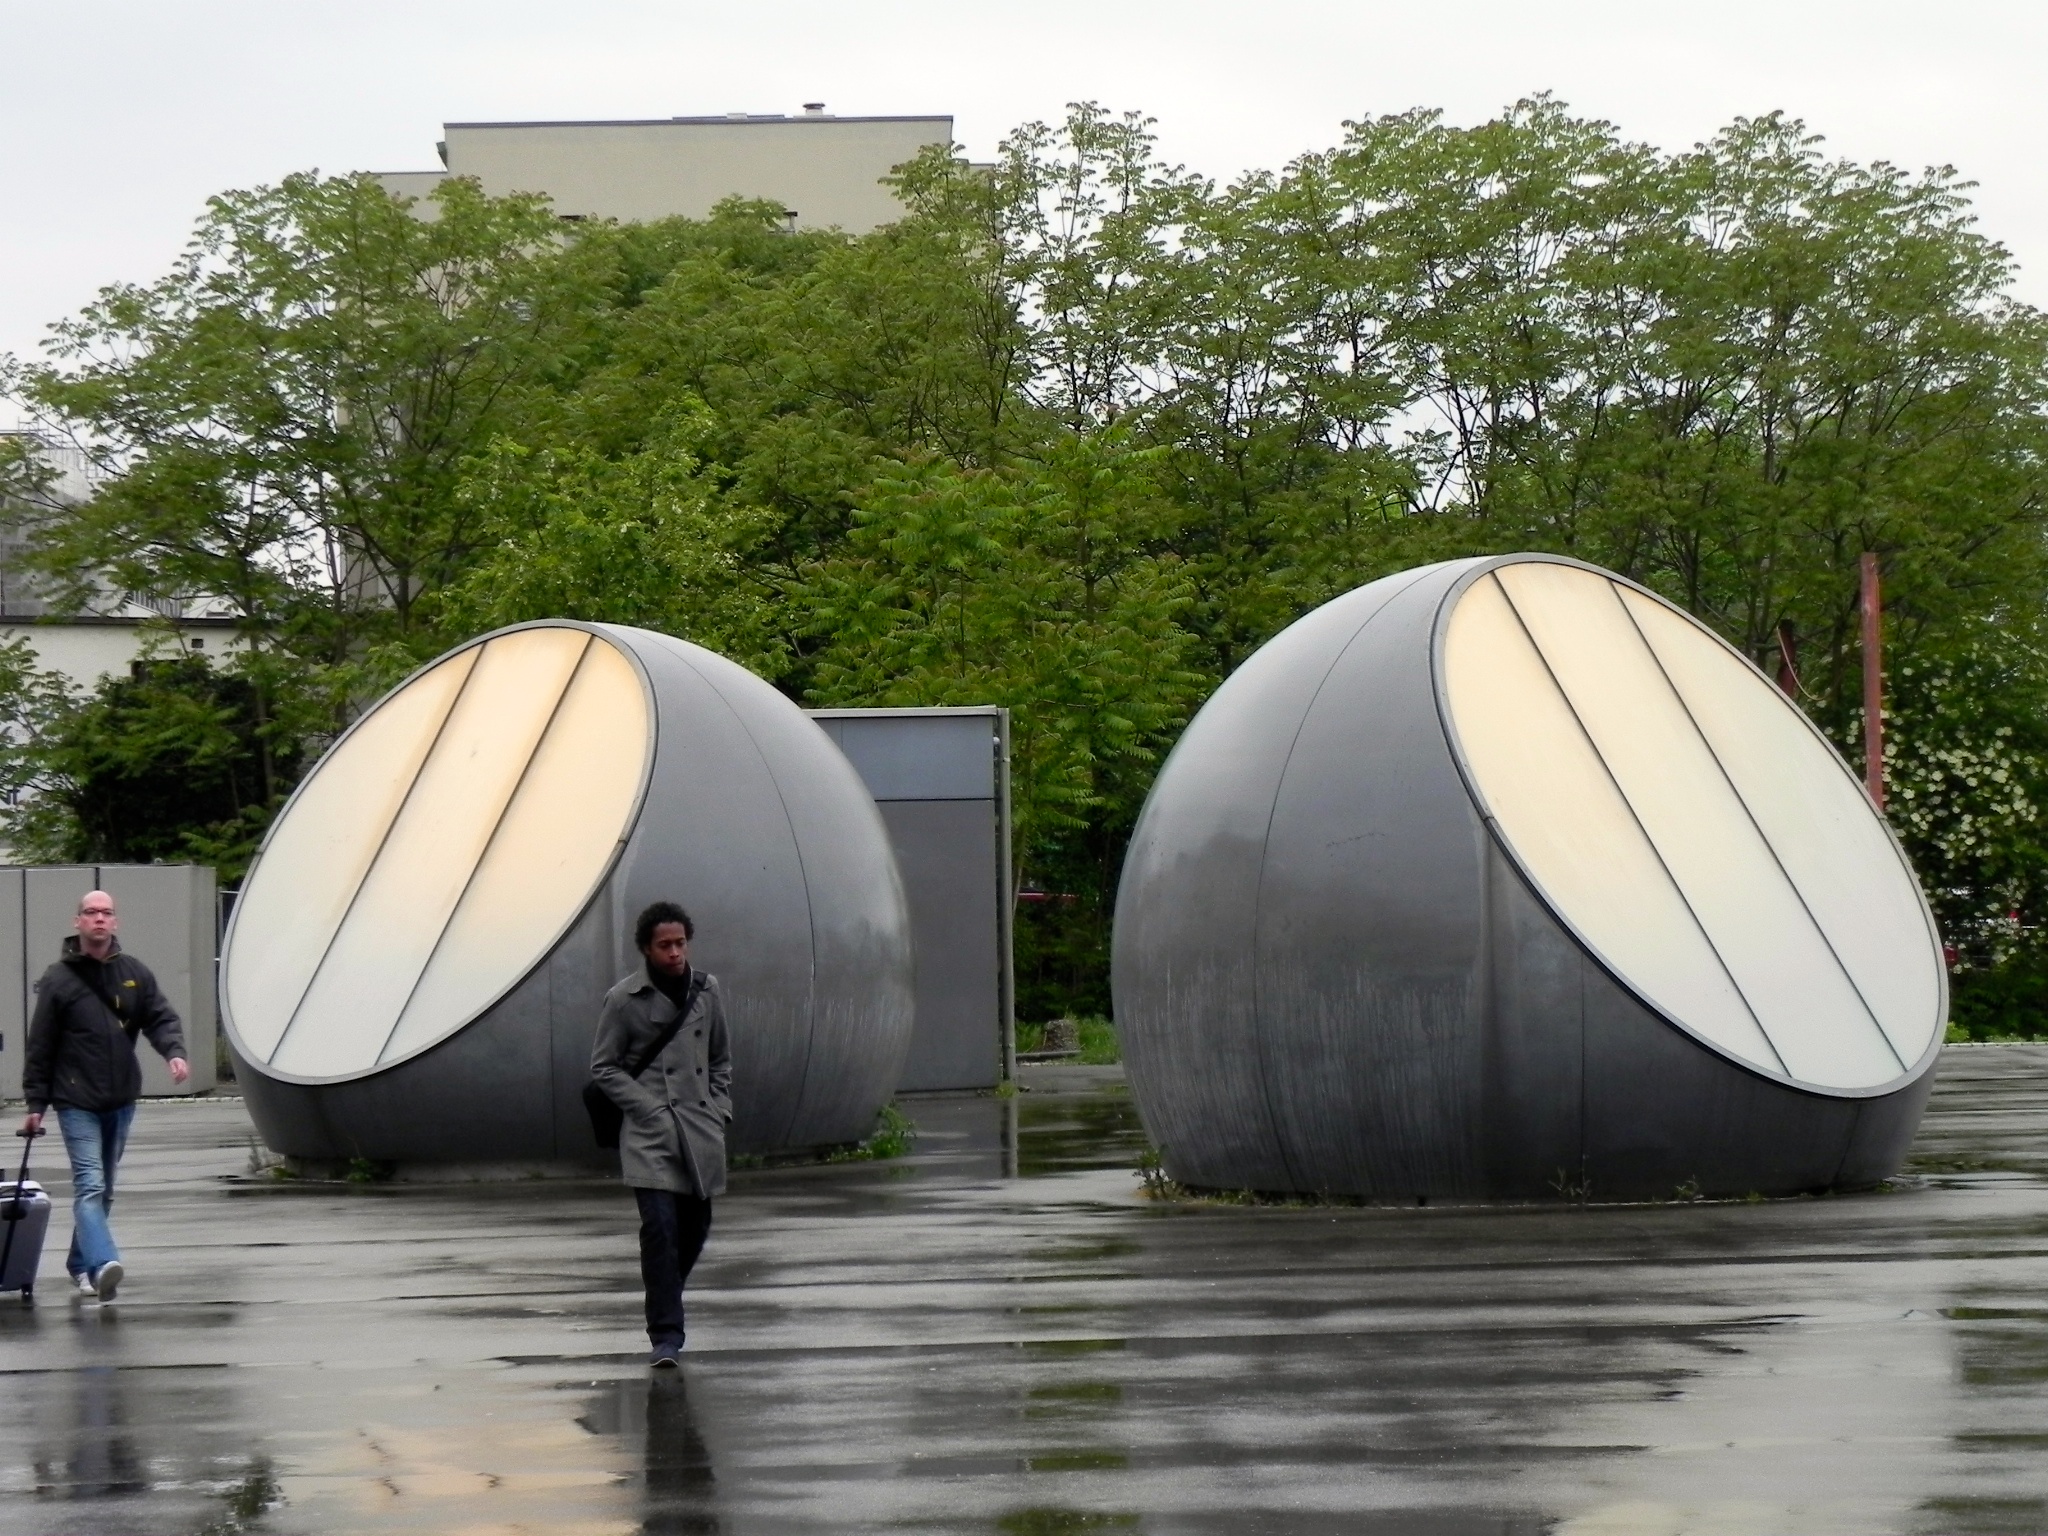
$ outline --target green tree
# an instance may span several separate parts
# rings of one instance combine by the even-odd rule
[[[86,446],[107,479],[88,505],[42,521],[42,566],[81,593],[106,573],[128,586],[229,599],[250,641],[328,664],[348,661],[378,641],[407,642],[429,626],[435,595],[466,568],[479,538],[473,513],[454,492],[465,460],[520,421],[523,404],[576,371],[616,266],[606,245],[560,241],[560,226],[538,198],[487,198],[468,180],[443,183],[427,211],[390,197],[373,178],[302,175],[271,187],[216,196],[173,272],[149,286],[117,285],[52,333],[50,362],[24,370],[19,390],[44,422]]]
[[[1015,713],[1019,879],[1074,900],[1036,906],[1022,930],[1027,1015],[1106,1008],[1107,920],[1124,842],[1163,749],[1202,696],[1277,629],[1347,587],[1432,558],[1535,548],[1572,553],[1644,580],[1762,660],[1793,637],[1808,711],[1846,749],[1858,744],[1857,562],[1875,551],[1886,573],[1896,823],[1963,953],[1958,1009],[2011,1028],[2048,1012],[2048,937],[2035,939],[2048,859],[2035,819],[2048,787],[2043,515],[2048,328],[2012,296],[2012,260],[1978,232],[1956,174],[1836,161],[1793,119],[1745,119],[1695,149],[1667,155],[1541,97],[1470,128],[1419,111],[1350,124],[1340,145],[1220,186],[1159,158],[1149,120],[1088,105],[1012,133],[988,168],[935,148],[897,173],[906,217],[866,236],[787,232],[775,206],[732,200],[704,220],[562,227],[538,204],[451,185],[424,221],[366,181],[310,178],[216,200],[185,263],[155,287],[110,290],[19,383],[45,420],[90,441],[108,477],[93,504],[45,523],[45,567],[74,581],[226,594],[243,609],[259,751],[318,735],[267,713],[330,708],[330,729],[395,671],[478,628],[557,613],[656,625],[724,649],[819,704],[1004,703]],[[24,694],[18,741],[49,711]],[[265,804],[289,776],[265,769]]]
[[[16,856],[52,862],[141,862],[195,860],[215,865],[229,882],[247,865],[276,806],[274,783],[296,780],[304,738],[303,720],[280,742],[277,721],[259,717],[256,683],[236,667],[216,667],[205,657],[160,647],[135,664],[132,676],[110,677],[81,699],[49,674],[36,672],[23,650],[0,665],[0,693],[23,726],[33,771],[21,781],[7,828]]]
[[[501,437],[468,465],[460,496],[477,514],[482,546],[470,569],[441,598],[441,625],[452,640],[541,615],[628,624],[669,632],[719,651],[772,679],[784,669],[787,653],[771,586],[751,557],[767,530],[768,516],[721,495],[692,448],[704,426],[702,409],[674,411],[669,429],[634,452],[610,459],[579,445],[531,450]]]
[[[1081,1000],[1106,1009],[1108,919],[1125,841],[1159,758],[1186,717],[1201,679],[1182,663],[1188,639],[1173,621],[1187,597],[1176,563],[1145,552],[1146,464],[1113,441],[1067,437],[1006,471],[966,470],[933,458],[886,472],[876,482],[841,553],[808,569],[794,596],[822,641],[810,696],[818,703],[875,706],[999,704],[1011,709],[1013,814],[1018,883],[1071,899],[1031,909],[1019,935],[1020,994],[1027,1012]]]

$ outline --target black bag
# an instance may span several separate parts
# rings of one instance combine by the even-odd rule
[[[589,1081],[582,1088],[582,1096],[597,1146],[606,1149],[619,1148],[625,1113],[595,1081]],[[668,1045],[679,1031],[700,991],[700,984],[693,978],[683,1004],[678,1008],[676,1016],[630,1069],[629,1075],[637,1079]]]

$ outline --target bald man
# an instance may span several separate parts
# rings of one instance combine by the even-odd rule
[[[37,985],[37,1003],[28,1038],[22,1081],[29,1111],[23,1130],[33,1136],[47,1108],[56,1110],[71,1165],[74,1193],[74,1228],[67,1264],[75,1298],[112,1302],[125,1273],[109,1222],[115,1177],[142,1084],[135,1038],[146,1035],[180,1085],[189,1077],[180,1021],[147,966],[119,949],[115,902],[104,890],[83,896],[61,960],[49,967]]]

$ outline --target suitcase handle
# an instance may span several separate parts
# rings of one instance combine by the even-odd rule
[[[25,1127],[16,1129],[15,1135],[24,1140],[24,1152],[21,1166],[16,1179],[12,1198],[8,1201],[4,1219],[10,1223],[20,1220],[23,1204],[22,1187],[26,1182],[30,1156],[35,1138],[47,1134],[47,1128],[38,1123],[32,1131]],[[0,1267],[4,1267],[4,1253],[0,1253]],[[12,1233],[10,1229],[8,1247],[11,1247]]]

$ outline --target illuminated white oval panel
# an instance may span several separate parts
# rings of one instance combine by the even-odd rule
[[[1556,912],[1609,968],[1661,1012],[1728,1054],[1805,1084],[1853,1092],[1899,1079],[1926,1051],[1941,1020],[1941,954],[1912,875],[1860,788],[1836,755],[1777,689],[1689,616],[1597,572],[1541,560],[1499,566],[1464,591],[1445,632],[1444,693],[1474,791],[1516,862]]]
[[[532,970],[587,904],[628,832],[645,771],[651,725],[638,672],[618,647],[597,633],[565,626],[540,626],[502,634],[444,658],[384,699],[322,759],[281,816],[239,896],[222,982],[226,1010],[239,1048],[280,1075],[319,1081],[358,1076],[412,1056],[461,1029]]]

